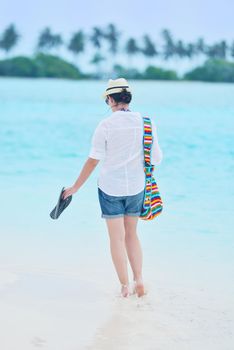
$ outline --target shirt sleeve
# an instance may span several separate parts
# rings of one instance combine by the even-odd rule
[[[100,160],[105,158],[106,150],[106,145],[107,135],[106,128],[103,122],[101,121],[96,128],[93,134],[91,141],[91,148],[88,156],[91,158]]]
[[[152,128],[152,132],[153,140],[151,152],[151,163],[157,165],[161,163],[163,156],[162,150],[161,149],[159,145],[157,133],[156,126],[153,120],[151,119]]]

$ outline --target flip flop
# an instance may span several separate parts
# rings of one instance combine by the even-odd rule
[[[64,210],[70,203],[72,199],[72,195],[69,196],[65,199],[63,199],[62,195],[65,190],[65,187],[63,187],[60,193],[59,198],[57,204],[53,210],[51,211],[50,216],[53,219],[57,219]]]

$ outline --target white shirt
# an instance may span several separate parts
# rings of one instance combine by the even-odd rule
[[[100,170],[99,177],[97,183],[99,188],[107,194],[115,196],[124,196],[137,194],[143,190],[145,186],[144,157],[143,146],[143,120],[140,112],[115,111],[108,117],[102,120],[97,126],[92,137],[91,146],[89,157],[92,158],[102,160]],[[159,146],[155,123],[151,118],[153,140],[151,152],[151,163],[157,165],[162,161],[162,152]]]

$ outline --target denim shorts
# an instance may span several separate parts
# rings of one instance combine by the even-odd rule
[[[134,195],[124,196],[115,196],[109,195],[104,192],[98,187],[98,193],[99,201],[102,213],[101,216],[103,218],[110,218],[121,217],[125,215],[132,216],[139,216],[143,205],[145,189],[138,193]]]

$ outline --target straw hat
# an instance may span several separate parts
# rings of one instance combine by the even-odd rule
[[[129,85],[126,79],[122,78],[119,78],[114,80],[110,79],[108,82],[108,84],[106,89],[102,96],[104,98],[109,95],[112,94],[121,92],[124,87],[128,92],[131,92]]]

